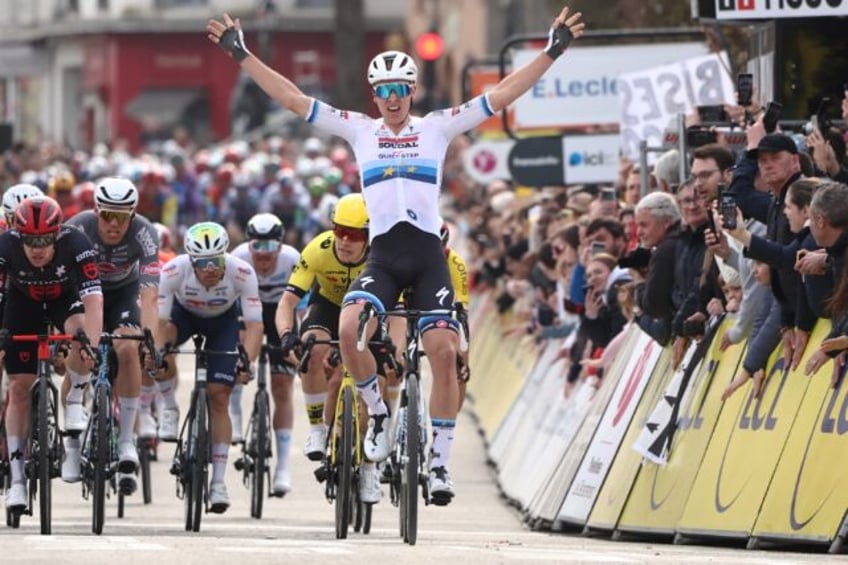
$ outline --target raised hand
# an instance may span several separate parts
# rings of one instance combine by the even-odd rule
[[[251,55],[246,46],[243,33],[239,19],[233,20],[228,14],[224,13],[221,22],[211,18],[206,25],[207,36],[209,40],[218,45],[238,62],[240,63]]]
[[[569,9],[566,5],[561,12],[553,21],[548,34],[548,42],[544,50],[546,54],[555,60],[567,49],[572,40],[576,39],[582,36],[585,30],[585,24],[581,20],[582,15],[579,11],[569,17]]]

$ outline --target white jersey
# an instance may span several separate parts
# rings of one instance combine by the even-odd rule
[[[174,299],[189,312],[201,318],[212,318],[227,312],[238,299],[240,301],[241,313],[245,322],[262,321],[262,307],[259,299],[257,278],[254,269],[246,262],[230,254],[226,255],[225,273],[221,281],[209,289],[204,287],[196,277],[189,255],[178,256],[167,262],[161,271],[159,285],[159,317],[166,320],[170,317]]]
[[[254,268],[258,280],[259,296],[262,303],[278,303],[286,287],[289,278],[300,257],[299,251],[288,245],[282,245],[279,250],[275,269],[267,276],[262,275]],[[243,260],[252,266],[253,265],[248,241],[236,247],[230,254]]]
[[[313,99],[306,119],[319,129],[343,138],[351,145],[360,170],[361,183],[369,218],[369,231],[371,239],[390,230],[396,224],[405,221],[424,231],[438,236],[441,224],[438,202],[447,147],[454,137],[480,124],[494,114],[486,94],[453,108],[432,112],[423,117],[411,117],[403,130],[397,135],[384,124],[382,119],[374,119],[362,114],[338,110],[322,102]]]

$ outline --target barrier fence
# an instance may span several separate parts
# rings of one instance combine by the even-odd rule
[[[750,382],[723,403],[720,395],[740,368],[745,342],[720,350],[720,338],[733,321],[719,319],[701,342],[692,343],[677,371],[671,369],[671,348],[662,348],[636,326],[629,326],[621,349],[603,378],[581,381],[568,400],[563,393],[567,366],[560,354],[565,340],[549,340],[538,346],[531,337],[503,337],[511,320],[496,313],[493,296],[484,292],[472,296],[472,340],[470,356],[474,377],[468,384],[468,394],[503,494],[522,511],[523,518],[533,529],[574,530],[617,537],[649,536],[679,543],[692,539],[734,539],[750,548],[775,544],[822,544],[832,552],[839,552],[847,534],[848,489],[843,487],[848,479],[848,390],[843,373],[834,388],[831,383],[833,365],[829,362],[810,378],[802,373],[807,360],[830,329],[830,321],[819,320],[798,369],[786,368],[779,350],[770,355],[763,392],[755,399]]]

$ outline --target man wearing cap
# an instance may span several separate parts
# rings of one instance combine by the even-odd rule
[[[793,237],[788,221],[783,212],[786,194],[789,185],[802,176],[797,146],[791,138],[781,133],[766,134],[761,118],[760,119],[747,129],[747,150],[737,163],[729,193],[735,195],[738,206],[744,216],[752,217],[766,225],[766,238],[784,245],[792,241]],[[772,291],[780,306],[780,324],[784,358],[787,362],[793,358],[800,359],[809,337],[809,333],[795,328],[795,302],[801,277],[791,267],[778,269],[771,267],[771,283]],[[769,192],[758,192],[754,186],[754,180],[758,172],[764,185],[768,187]]]

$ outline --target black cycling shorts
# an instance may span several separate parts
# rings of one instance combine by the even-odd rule
[[[330,336],[330,339],[338,340],[339,319],[341,308],[321,295],[317,292],[313,291],[310,297],[305,314],[300,326],[300,335],[303,336],[308,330],[322,330]]]
[[[103,293],[104,299],[104,332],[113,332],[119,328],[130,327],[141,328],[139,303],[140,291],[138,281],[113,289],[104,289]]]
[[[267,345],[274,347],[280,347],[281,341],[275,323],[275,318],[277,307],[277,303],[262,303],[263,326]],[[282,353],[278,348],[270,351],[268,357],[272,375],[283,374],[293,376],[296,372],[296,367],[283,358]]]
[[[84,306],[76,292],[65,295],[54,301],[44,302],[34,301],[14,287],[10,287],[8,291],[3,320],[3,327],[7,328],[11,335],[22,334],[37,334],[46,332],[48,322],[60,332],[64,332],[65,321],[72,315],[84,313]],[[5,365],[8,374],[35,374],[37,370],[37,342],[13,342],[9,340],[6,347]]]
[[[387,233],[377,236],[372,243],[365,269],[352,284],[349,291],[360,291],[372,294],[379,299],[384,308],[391,308],[397,303],[401,292],[408,288],[412,289],[412,297],[407,303],[412,309],[425,310],[448,309],[453,307],[454,295],[447,264],[440,238],[436,235],[424,232],[406,222],[401,222],[390,229]]]

